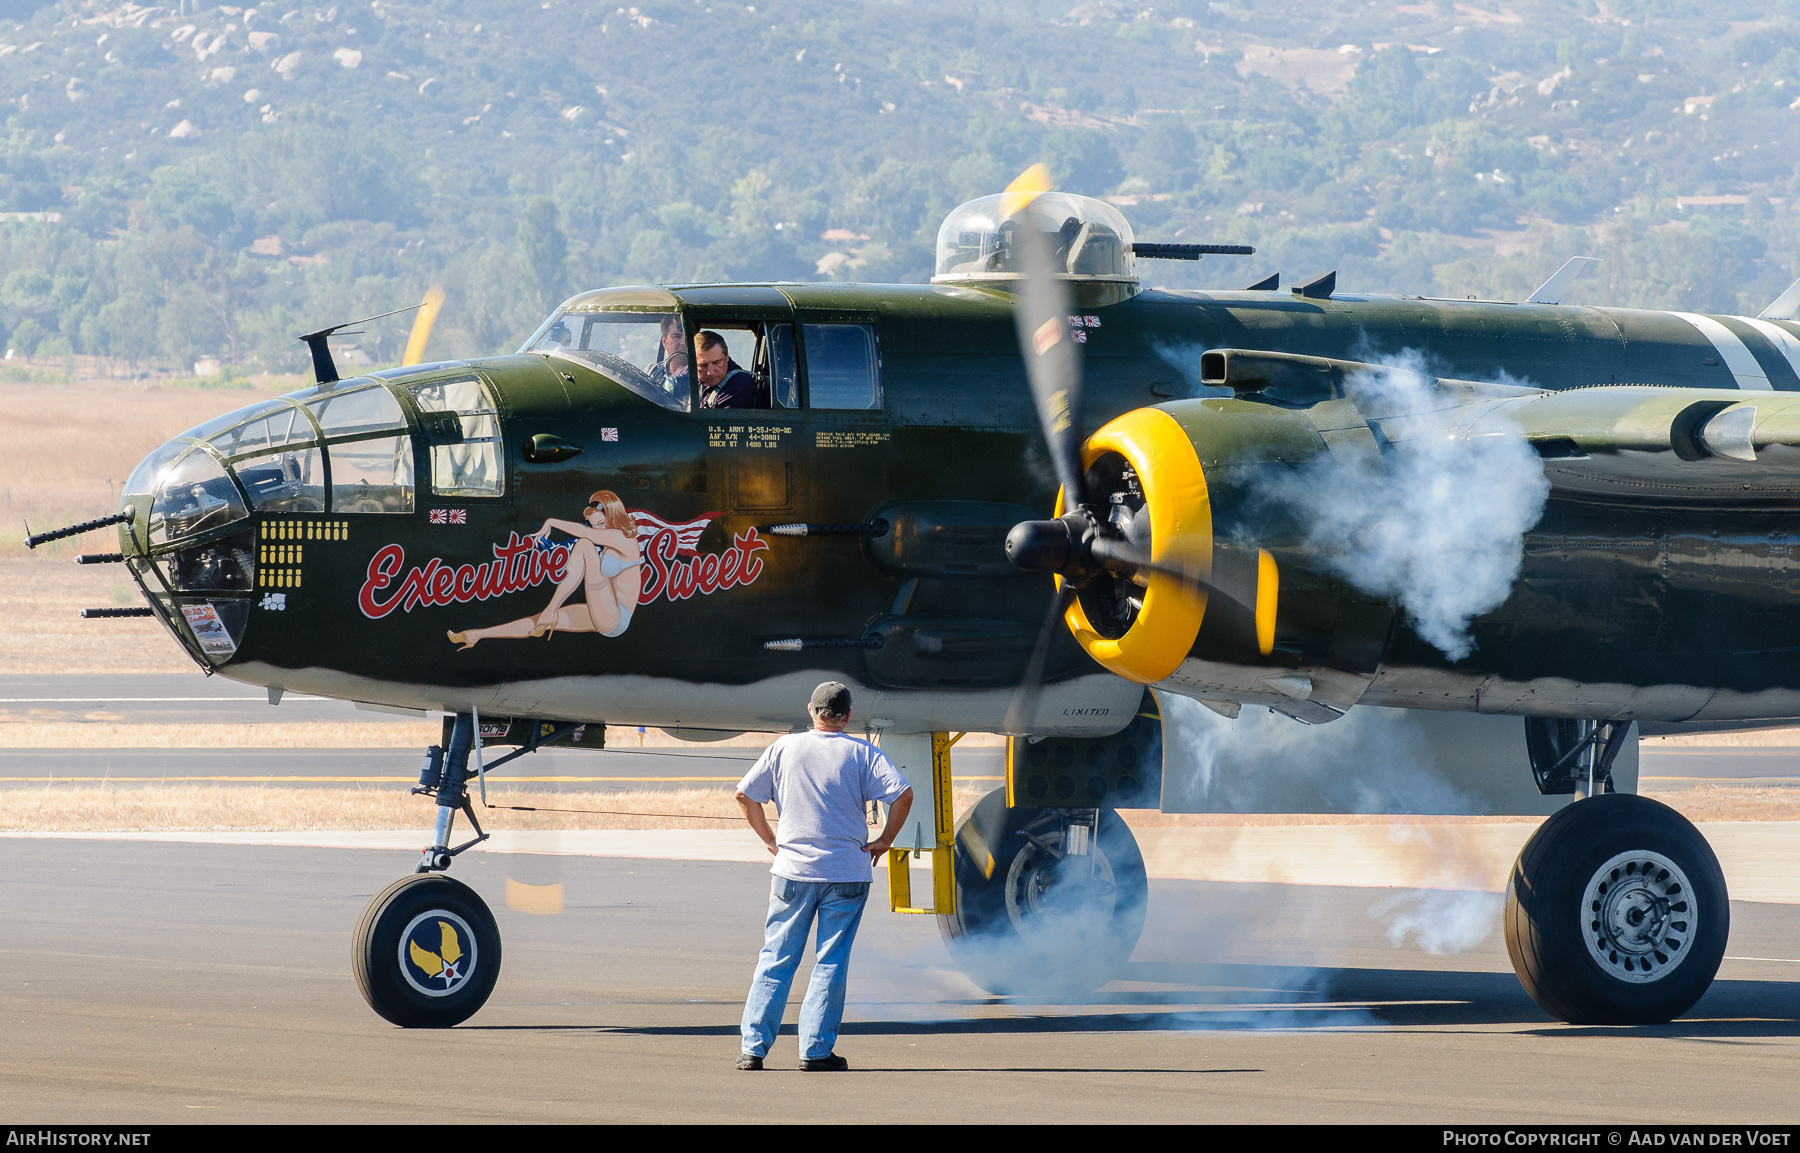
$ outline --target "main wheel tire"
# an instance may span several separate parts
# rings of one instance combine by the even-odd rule
[[[1633,794],[1608,794],[1574,802],[1550,817],[1524,845],[1510,875],[1504,920],[1506,944],[1517,975],[1534,1001],[1549,1014],[1572,1024],[1628,1025],[1666,1022],[1688,1011],[1710,986],[1723,957],[1729,931],[1729,903],[1724,876],[1710,847],[1691,822],[1661,803]]]
[[[1064,995],[1091,992],[1112,979],[1134,949],[1144,925],[1148,887],[1143,857],[1130,830],[1114,812],[1103,810],[1088,856],[1060,856],[1066,832],[1056,810],[1006,808],[1004,790],[996,790],[981,800],[959,823],[954,857],[957,892],[957,913],[939,917],[939,927],[955,963],[978,985],[995,995]]]
[[[376,894],[363,911],[353,937],[352,964],[357,984],[370,1007],[385,1020],[407,1028],[446,1028],[465,1021],[482,1007],[495,986],[501,962],[501,943],[497,923],[485,902],[470,887],[439,873],[423,873],[403,877]]]

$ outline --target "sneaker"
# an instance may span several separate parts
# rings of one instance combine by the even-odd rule
[[[754,1054],[744,1053],[737,1059],[736,1068],[742,1071],[758,1071],[763,1069],[763,1058]]]
[[[803,1059],[800,1064],[801,1071],[846,1071],[849,1067],[847,1060],[832,1052],[824,1057]]]

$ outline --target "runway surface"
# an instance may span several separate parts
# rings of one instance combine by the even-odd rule
[[[133,787],[161,784],[279,785],[285,787],[320,786],[402,786],[417,782],[422,751],[406,749],[0,749],[0,789],[79,784]],[[696,746],[689,748],[628,749],[607,751],[544,749],[503,766],[488,779],[493,787],[515,786],[542,791],[599,791],[728,787],[736,783],[760,754],[761,749]],[[999,782],[1004,769],[1002,748],[974,748],[956,754],[958,780]],[[486,751],[490,760],[510,750],[492,747]]]
[[[848,1024],[839,1046],[854,1071],[830,1077],[795,1074],[793,1038],[784,1036],[761,1075],[733,1071],[738,1013],[760,932],[768,875],[761,864],[467,853],[454,871],[497,908],[505,941],[504,971],[489,1007],[455,1031],[413,1032],[388,1027],[363,1006],[348,975],[349,929],[372,892],[411,867],[407,852],[27,839],[0,840],[0,898],[9,914],[0,997],[0,1099],[14,1122],[239,1121],[950,1121],[1792,1122],[1800,1040],[1800,905],[1734,904],[1730,955],[1719,981],[1687,1020],[1651,1029],[1577,1029],[1549,1022],[1519,989],[1493,923],[1491,899],[1294,885],[1153,882],[1151,925],[1123,979],[1081,1005],[988,998],[950,969],[933,920],[870,909],[857,948]],[[1464,954],[1437,957],[1387,939],[1429,900],[1478,902],[1459,910],[1487,935]],[[503,907],[507,876],[532,884],[564,883],[566,912],[532,917]]]
[[[402,720],[394,714],[359,710],[349,702],[286,694],[277,708],[268,703],[266,690],[218,677],[207,677],[197,672],[173,674],[128,674],[36,676],[0,676],[0,720],[56,721],[103,720],[130,723],[215,723]]]

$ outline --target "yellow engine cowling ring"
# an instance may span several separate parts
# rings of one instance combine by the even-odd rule
[[[1089,467],[1106,452],[1118,453],[1130,463],[1143,489],[1151,527],[1151,560],[1179,567],[1206,581],[1212,576],[1213,524],[1207,485],[1193,442],[1175,419],[1159,409],[1143,408],[1122,415],[1093,434],[1083,446],[1083,467]],[[1072,602],[1064,619],[1079,644],[1102,666],[1127,679],[1146,684],[1157,683],[1172,674],[1193,648],[1206,610],[1207,594],[1166,573],[1148,573],[1141,611],[1122,636],[1110,640],[1093,628],[1078,599]],[[1064,511],[1059,497],[1057,516]]]

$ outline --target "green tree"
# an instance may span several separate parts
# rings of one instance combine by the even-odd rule
[[[559,227],[559,215],[556,203],[547,197],[535,196],[527,199],[520,217],[517,236],[519,259],[525,285],[542,312],[546,312],[564,297],[568,277],[568,246],[566,237]]]
[[[1097,197],[1119,182],[1124,175],[1117,152],[1108,134],[1098,129],[1055,129],[1044,136],[1043,157],[1060,189]]]
[[[209,182],[194,174],[177,168],[163,168],[154,173],[147,200],[156,222],[169,229],[190,226],[204,236],[216,240],[224,238],[236,229],[236,215],[230,202],[218,193]]]
[[[1185,189],[1196,179],[1195,160],[1197,145],[1194,135],[1178,116],[1164,115],[1152,119],[1131,154],[1130,167],[1132,174],[1144,180],[1156,191],[1173,191]]]

